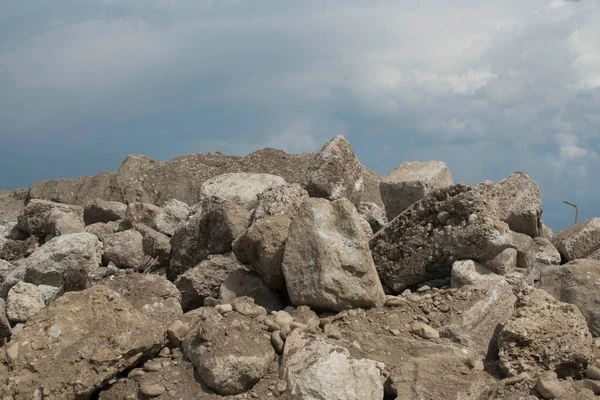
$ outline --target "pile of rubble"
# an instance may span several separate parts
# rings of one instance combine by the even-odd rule
[[[425,399],[594,399],[600,397],[600,245],[600,218],[588,219],[554,235],[543,223],[540,189],[526,174],[516,173],[496,182],[487,181],[478,185],[454,184],[448,167],[442,162],[406,162],[383,179],[361,165],[344,136],[335,136],[316,154],[289,155],[269,148],[244,157],[192,155],[161,163],[139,156],[128,156],[119,172],[71,180],[40,182],[28,190],[0,193],[0,394],[3,399],[300,399],[304,400]]]

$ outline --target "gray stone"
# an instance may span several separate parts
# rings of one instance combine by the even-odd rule
[[[83,211],[83,207],[62,204],[44,200],[40,200],[34,199],[29,202],[18,219],[18,228],[32,235],[42,238],[51,237],[73,233],[84,232]]]
[[[11,335],[11,327],[6,314],[6,304],[4,299],[0,297],[0,340],[4,338],[9,338]]]
[[[239,204],[226,201],[211,201],[204,205],[201,212],[191,217],[186,224],[177,230],[171,239],[171,257],[167,273],[169,279],[174,280],[180,275],[205,259],[209,254],[223,254],[231,251],[233,241],[246,230],[250,223],[251,213]]]
[[[475,188],[465,184],[460,184],[436,191],[410,207],[373,236],[370,242],[371,252],[381,280],[395,293],[400,293],[408,286],[431,280],[448,277],[454,260],[471,259],[483,264],[495,258],[507,248],[513,247],[511,234],[507,225],[496,218],[493,211],[489,209],[487,201]]]
[[[235,395],[249,390],[266,373],[269,366],[276,356],[271,341],[270,334],[261,328],[259,324],[251,319],[236,313],[229,313],[222,317],[221,321],[217,323],[208,320],[200,322],[195,330],[186,337],[183,344],[184,355],[189,359],[194,366],[199,376],[206,385],[221,395]]]
[[[46,306],[43,296],[36,285],[23,282],[20,282],[13,286],[10,290],[7,297],[6,308],[6,313],[9,320],[14,323],[19,322],[25,322],[31,317],[36,314]]]
[[[440,337],[439,332],[434,328],[428,325],[421,322],[414,322],[410,327],[410,332],[424,339],[436,339]]]
[[[43,391],[45,397],[62,399],[87,398],[120,373],[134,366],[142,360],[156,353],[164,346],[164,329],[153,320],[136,310],[117,293],[102,285],[96,285],[84,291],[67,293],[49,306],[29,319],[22,331],[10,342],[6,354],[0,351],[0,362],[10,367],[6,374],[0,374],[0,385],[3,389],[3,395],[19,399],[33,399]]]
[[[238,297],[249,297],[253,298],[256,304],[262,306],[269,312],[283,309],[283,306],[277,295],[272,292],[259,275],[253,272],[247,271],[243,269],[237,269],[229,274],[229,275],[221,285],[219,292],[219,298],[227,302],[231,302]]]
[[[56,237],[51,240],[38,249],[29,257],[25,260],[24,265],[25,272],[23,280],[37,285],[47,285],[59,287],[63,284],[63,275],[66,271],[84,269],[89,272],[97,268],[101,261],[103,245],[96,236],[89,233],[75,233]]]
[[[487,198],[489,208],[495,212],[497,218],[507,223],[512,231],[528,235],[532,237],[542,236],[542,203],[540,191],[536,184],[528,175],[518,172],[496,182],[486,181],[477,186],[477,190],[481,192],[483,196]]]
[[[553,370],[557,371],[562,378],[570,376],[574,377],[583,374],[592,357],[593,338],[588,329],[585,318],[576,306],[558,301],[545,291],[526,286],[519,296],[516,305],[516,310],[503,327],[498,337],[498,342],[500,365],[506,376],[515,376],[522,372]]]
[[[235,173],[227,173],[215,177],[204,182],[202,188],[202,197],[208,199],[216,199],[231,202],[240,205],[248,211],[255,209],[259,201],[258,196],[265,190],[286,184],[286,180],[279,176],[269,174]]]
[[[361,202],[357,208],[358,211],[362,216],[369,224],[374,234],[375,233],[385,226],[388,222],[385,211],[376,204],[371,202]]]
[[[285,216],[291,219],[303,201],[309,197],[307,191],[298,184],[296,183],[276,186],[265,190],[258,195],[258,204],[254,212],[253,219],[253,224],[264,217]]]
[[[587,258],[591,257],[595,259],[600,259],[600,254],[593,255],[600,247],[600,218],[592,218],[580,222],[555,234],[551,242],[559,252],[565,261],[572,261],[576,259]]]
[[[142,245],[144,254],[149,257],[158,259],[157,260],[160,264],[167,265],[169,260],[171,250],[170,239],[168,236],[153,229],[143,224],[135,224],[133,228],[142,235]]]
[[[94,199],[85,205],[83,212],[83,219],[86,226],[97,223],[106,223],[123,219],[126,217],[127,205],[121,202],[107,201],[100,199]]]
[[[93,234],[98,237],[99,240],[103,242],[106,237],[111,235],[119,231],[119,227],[121,220],[117,221],[112,221],[105,223],[100,222],[91,224],[86,226],[85,229],[86,232]]]
[[[296,305],[305,305],[320,309],[340,310],[360,307],[367,308],[384,305],[385,296],[369,251],[368,240],[372,234],[368,224],[358,213],[352,203],[345,199],[330,202],[324,199],[310,198],[303,203],[291,223],[289,237],[286,244],[282,266],[291,302]]]
[[[145,265],[146,257],[144,251],[142,234],[135,230],[127,230],[122,232],[118,232],[106,237],[104,243],[103,264],[106,265],[110,262],[114,263],[119,268],[131,268],[139,270],[143,270]]]
[[[538,287],[553,295],[558,300],[575,305],[579,308],[587,320],[589,329],[594,337],[600,337],[600,310],[597,305],[600,304],[600,293],[598,290],[598,282],[600,282],[600,261],[585,259],[578,259],[570,262],[561,266],[557,265],[552,266],[548,266],[541,271],[541,277]]]
[[[469,349],[473,350],[480,360],[490,357],[494,358],[497,353],[497,343],[498,329],[511,317],[515,307],[516,297],[510,284],[502,277],[496,275],[496,279],[486,280],[474,283],[468,297],[463,301],[453,303],[454,312],[449,313],[448,318],[439,330],[442,337],[451,339],[454,343],[459,343]],[[456,293],[458,297],[464,293],[466,288]]]
[[[245,267],[238,262],[234,256],[212,255],[193,268],[189,269],[178,277],[175,283],[182,296],[181,304],[184,311],[188,311],[203,306],[204,301],[207,297],[218,298],[221,285],[232,272]]]
[[[517,268],[518,262],[518,250],[515,248],[507,248],[491,260],[485,262],[485,266],[491,271],[499,275],[506,276],[513,272]]]
[[[172,236],[177,229],[183,225],[190,215],[190,210],[187,204],[175,199],[171,199],[165,203],[161,212],[154,218],[154,225],[158,231],[168,236]]]
[[[414,203],[420,200],[435,190],[447,187],[453,185],[451,173],[445,163],[438,161],[430,161],[426,162],[406,162],[401,164],[382,180],[379,190],[386,209],[387,219],[390,221]]]
[[[127,204],[126,217],[121,225],[121,230],[131,229],[138,224],[142,224],[154,229],[156,229],[155,221],[157,216],[163,212],[162,208],[152,204],[136,202]]]
[[[181,299],[181,294],[175,285],[163,276],[154,274],[127,273],[127,271],[119,271],[119,273],[104,279],[99,283],[108,287],[118,293],[126,300],[130,302],[135,309],[145,314],[166,328],[174,321],[178,318],[180,318],[183,313],[180,303]]]
[[[359,359],[353,358],[347,349],[323,339],[294,330],[287,338],[283,353],[281,367],[281,374],[287,384],[288,392],[293,399],[304,400],[350,400],[383,399],[384,393],[382,374],[386,364],[367,359]]]
[[[0,259],[0,283],[2,283],[10,274],[15,268],[12,264],[7,261]]]
[[[552,399],[559,398],[565,391],[557,377],[556,372],[552,371],[544,371],[539,377],[536,385],[536,389],[541,396],[545,399]]]
[[[274,290],[285,291],[286,287],[282,269],[283,258],[285,247],[289,232],[289,227],[291,222],[290,218],[284,215],[278,215],[264,217],[256,221],[241,235],[233,242],[233,251],[240,262],[252,265],[256,272],[261,276],[268,287]]]
[[[479,283],[503,280],[502,277],[492,272],[480,264],[472,260],[460,260],[453,263],[451,274],[451,287],[455,288],[459,288],[466,285],[476,285]]]
[[[545,268],[552,265],[561,265],[561,255],[548,239],[541,237],[536,237],[534,240],[534,248],[533,252],[534,256],[533,269],[534,278],[537,282],[541,277],[541,271]]]
[[[0,298],[6,299],[9,291],[13,286],[19,282],[23,281],[25,277],[26,267],[23,263],[20,265],[15,267],[6,277],[0,286]]]
[[[303,185],[311,197],[318,197],[330,200],[335,200],[346,198],[356,205],[360,204],[364,189],[363,174],[362,166],[352,149],[348,141],[341,135],[337,135],[327,142],[314,158],[305,174]]]

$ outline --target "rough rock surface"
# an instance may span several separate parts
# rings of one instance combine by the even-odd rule
[[[157,216],[163,213],[163,209],[153,204],[136,202],[137,203],[129,203],[127,207],[125,219],[121,225],[123,229],[130,229],[139,224],[143,224],[156,230],[156,225],[155,223]]]
[[[497,218],[507,223],[512,231],[526,234],[532,237],[542,236],[542,203],[540,190],[536,183],[527,175],[520,172],[518,172],[496,182],[487,181],[482,183],[477,186],[477,190],[481,192],[483,196],[487,198],[489,206],[495,213]]]
[[[100,222],[105,223],[126,218],[127,205],[121,202],[107,201],[100,199],[94,199],[85,205],[83,212],[83,219],[86,226],[89,225]]]
[[[220,286],[233,271],[243,268],[245,267],[240,263],[231,255],[227,256],[221,255],[212,255],[197,265],[178,277],[175,284],[181,293],[181,304],[184,311],[188,311],[203,306],[204,301],[207,297],[218,298]]]
[[[52,237],[71,233],[84,232],[83,212],[83,208],[76,206],[56,203],[48,201],[34,199],[27,204],[22,213],[18,218],[18,228],[32,235],[44,238],[48,236]]]
[[[152,274],[131,273],[128,271],[119,271],[119,273],[113,275],[101,281],[100,284],[104,285],[120,294],[124,299],[130,302],[135,309],[145,314],[165,327],[183,314],[180,303],[181,295],[177,287],[163,276]]]
[[[85,291],[67,293],[41,312],[32,317],[15,339],[8,344],[6,353],[0,353],[0,362],[10,367],[7,373],[0,375],[0,386],[5,396],[11,395],[16,399],[27,399],[36,398],[43,392],[45,397],[58,398],[88,398],[93,392],[119,373],[137,364],[146,357],[155,354],[163,345],[163,331],[152,319],[137,311],[117,293],[100,284]]]
[[[204,383],[219,394],[228,395],[238,394],[248,390],[265,374],[269,365],[276,355],[270,342],[270,335],[262,329],[258,323],[249,318],[233,312],[224,316],[220,322],[206,321],[200,322],[195,330],[186,337],[183,345],[184,353],[194,366],[198,374]]]
[[[20,322],[24,322],[44,308],[46,306],[43,295],[36,285],[23,282],[19,282],[9,290],[6,303],[6,314],[9,320],[14,323]]]
[[[447,321],[440,330],[441,335],[461,344],[479,353],[481,358],[491,360],[496,359],[497,353],[497,337],[499,330],[512,315],[517,298],[513,293],[512,286],[502,277],[495,275],[496,279],[488,279],[473,283],[469,296],[457,310],[461,312],[452,313]]]
[[[189,219],[186,224],[177,230],[171,239],[171,257],[167,275],[170,280],[174,280],[180,275],[205,259],[209,254],[223,254],[231,251],[233,241],[246,230],[250,223],[251,213],[243,207],[235,203],[224,201],[211,201],[203,207],[201,212],[196,214]]]
[[[420,200],[433,191],[453,185],[453,181],[450,171],[445,163],[438,161],[429,161],[427,162],[406,162],[401,164],[382,180],[379,188],[382,199],[385,205],[386,214],[389,221],[393,220],[397,216],[414,203]]]
[[[13,221],[17,221],[18,216],[22,213],[28,199],[29,193],[28,189],[19,189],[15,191],[0,190],[0,225]]]
[[[506,224],[498,220],[489,209],[486,201],[476,189],[466,184],[460,184],[447,188],[438,190],[412,206],[392,221],[371,238],[370,245],[376,267],[382,282],[397,294],[408,286],[431,280],[449,276],[452,264],[455,260],[470,259],[482,263],[493,259],[507,248],[512,247],[512,236]]]
[[[156,258],[159,263],[162,264],[168,263],[171,251],[170,238],[166,235],[155,230],[143,224],[135,224],[133,228],[142,235],[142,245],[144,254],[152,258]]]
[[[258,204],[254,212],[253,219],[253,223],[265,217],[282,216],[286,216],[291,219],[296,211],[305,199],[309,197],[307,192],[298,184],[285,184],[266,189],[258,195]]]
[[[455,288],[459,288],[466,285],[475,285],[484,282],[497,281],[502,279],[499,275],[495,274],[480,264],[472,260],[460,260],[453,263],[451,274],[451,287]]]
[[[284,308],[278,297],[268,287],[260,276],[253,272],[248,271],[244,269],[239,269],[230,273],[228,277],[222,282],[219,292],[219,298],[227,302],[233,302],[234,299],[240,297],[249,297],[253,298],[256,304],[262,306],[269,312],[283,309]]]
[[[536,237],[534,240],[533,259],[534,259],[532,268],[535,280],[539,280],[541,275],[541,271],[549,266],[557,265],[561,265],[561,256],[557,249],[552,244],[550,240],[542,237]]]
[[[352,203],[345,199],[330,202],[324,199],[310,198],[302,204],[291,224],[289,236],[285,249],[282,267],[291,302],[296,305],[306,305],[319,309],[340,310],[359,307],[366,308],[382,305],[386,300],[370,254],[368,240],[372,234],[368,224],[358,213]]]
[[[546,291],[561,301],[572,304],[578,307],[587,320],[589,329],[594,337],[600,337],[600,293],[598,289],[600,282],[600,261],[584,259],[578,259],[563,265],[548,266],[541,271],[541,278],[538,287]]]
[[[375,233],[385,226],[388,222],[385,211],[376,204],[371,202],[361,202],[357,208],[358,211],[369,224],[374,234]]]
[[[529,287],[524,289],[518,298],[515,312],[504,326],[498,337],[498,342],[500,365],[507,376],[515,376],[522,372],[554,370],[563,378],[568,376],[577,377],[582,375],[592,357],[593,338],[588,329],[585,318],[576,306],[558,301],[545,291]]]
[[[597,251],[600,249],[600,218],[592,218],[580,222],[570,227],[555,234],[552,240],[552,243],[560,253],[563,259],[568,262],[577,259],[590,257],[596,259],[600,259],[600,252]]]
[[[342,135],[337,135],[327,142],[317,154],[311,163],[304,178],[303,185],[311,197],[319,197],[331,200],[335,200],[346,198],[356,205],[360,204],[364,190],[363,171],[362,166],[353,151],[347,140]]]
[[[89,233],[93,234],[98,237],[99,240],[103,242],[105,238],[119,231],[119,227],[121,220],[117,221],[113,221],[106,223],[102,223],[100,222],[88,225],[85,227],[85,231]]]
[[[284,215],[276,215],[264,217],[256,221],[241,235],[233,242],[233,251],[240,262],[251,265],[262,278],[269,288],[274,290],[283,291],[286,289],[285,281],[282,269],[283,258],[285,247],[288,237],[291,219]]]
[[[14,269],[15,267],[9,262],[5,260],[1,259],[0,260],[0,283],[2,283]]]
[[[248,210],[252,210],[258,206],[258,196],[265,190],[286,184],[285,180],[279,176],[268,174],[234,173],[229,173],[217,176],[204,182],[201,193],[203,198],[212,199],[217,199],[234,203],[242,206]]]
[[[190,214],[190,210],[187,204],[175,199],[171,199],[166,202],[163,207],[161,212],[154,218],[154,225],[158,231],[168,236],[172,236],[177,229],[185,223]]]
[[[353,359],[347,349],[320,338],[304,334],[298,331],[294,331],[288,336],[284,350],[282,365],[282,375],[286,381],[291,395],[300,400],[348,400],[383,399],[384,393],[382,374],[385,365],[369,359]]]
[[[144,269],[146,258],[144,251],[143,240],[142,234],[135,230],[131,229],[122,232],[118,232],[104,238],[104,243],[103,264],[106,265],[110,262],[114,263],[119,268],[131,268],[140,270]]]
[[[5,338],[9,338],[11,335],[11,327],[8,319],[6,313],[6,304],[4,299],[0,297],[0,342]]]
[[[66,271],[83,269],[89,271],[96,268],[101,262],[103,245],[95,236],[89,233],[76,233],[59,236],[54,238],[39,248],[29,257],[24,262],[24,281],[38,285],[42,284],[59,287],[63,284],[63,275]]]

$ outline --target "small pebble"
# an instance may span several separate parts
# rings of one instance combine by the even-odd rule
[[[435,339],[440,337],[439,332],[435,329],[423,323],[419,322],[413,322],[410,327],[411,333],[415,334],[425,339]]]
[[[152,397],[156,397],[160,395],[166,391],[165,387],[159,384],[147,382],[141,382],[139,391],[143,396]]]
[[[329,324],[324,327],[324,333],[325,333],[327,337],[334,339],[340,339],[342,335],[340,330],[338,326],[331,324]]]
[[[557,377],[556,373],[553,371],[547,371],[541,374],[536,385],[536,389],[541,396],[545,399],[553,399],[559,397],[564,393],[564,389],[561,384]]]
[[[586,370],[586,374],[587,378],[595,380],[600,380],[600,368],[594,365],[589,364]]]

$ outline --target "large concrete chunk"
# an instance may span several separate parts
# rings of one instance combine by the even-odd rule
[[[543,227],[542,220],[542,205],[541,194],[538,186],[528,175],[518,172],[496,182],[484,182],[477,186],[477,190],[481,192],[487,199],[489,206],[495,213],[497,218],[507,223],[512,231],[525,234],[534,237],[541,236]]]
[[[566,262],[582,258],[588,258],[600,259],[600,225],[600,218],[592,218],[581,222],[570,227],[555,234],[552,239],[552,243],[560,253]]]
[[[254,272],[251,272],[244,269],[239,269],[230,273],[221,286],[219,292],[219,298],[229,303],[233,302],[236,298],[243,297],[251,297],[257,305],[264,307],[268,312],[280,310],[284,308],[277,295],[270,290],[261,277]]]
[[[444,188],[453,185],[452,176],[446,164],[439,161],[430,161],[426,162],[406,162],[401,164],[386,177],[381,182],[379,190],[386,209],[387,219],[391,221],[393,219],[414,203],[422,199],[434,190]]]
[[[8,293],[6,305],[6,314],[9,320],[14,323],[27,321],[32,316],[36,314],[46,306],[43,295],[36,285],[23,282],[20,282],[13,286]]]
[[[580,310],[576,306],[558,301],[545,291],[529,287],[523,290],[516,303],[516,310],[504,326],[499,335],[498,342],[500,365],[506,376],[515,376],[523,372],[531,372],[547,370],[555,370],[562,378],[570,376],[575,377],[582,375],[593,354],[593,339],[588,329],[586,321]]]
[[[347,349],[317,337],[302,333],[294,330],[288,337],[285,345],[281,367],[283,376],[287,383],[287,389],[292,399],[305,400],[346,400],[383,399],[384,393],[382,374],[385,364],[367,359],[356,359],[352,357]]]
[[[231,273],[237,270],[246,268],[232,255],[228,256],[220,255],[211,255],[208,258],[179,276],[175,281],[175,284],[181,293],[181,304],[184,311],[189,311],[203,306],[204,301],[207,297],[218,298],[221,285]]]
[[[267,189],[258,195],[258,204],[254,212],[253,219],[254,223],[262,218],[278,216],[286,216],[291,219],[296,211],[305,199],[309,197],[308,193],[298,184],[286,184]]]
[[[121,202],[107,201],[100,199],[94,199],[86,204],[83,211],[83,219],[86,226],[89,225],[100,222],[105,223],[126,218],[127,205]]]
[[[376,204],[371,202],[361,202],[357,208],[358,211],[369,224],[374,234],[375,233],[385,226],[389,222],[386,216],[385,211]]]
[[[183,346],[184,354],[192,363],[203,382],[218,393],[224,395],[233,395],[248,391],[264,375],[275,356],[275,352],[270,341],[270,336],[256,321],[237,313],[233,312],[225,315],[223,319],[217,323],[211,320],[201,321],[195,330],[186,337]]]
[[[440,331],[441,336],[450,338],[455,342],[459,342],[464,346],[475,351],[479,354],[480,359],[495,355],[498,330],[511,316],[514,310],[516,298],[510,285],[505,278],[493,274],[483,275],[484,279],[470,283],[468,300],[455,303],[456,308]]]
[[[154,218],[154,223],[156,230],[168,236],[172,236],[177,229],[185,223],[190,214],[190,210],[187,204],[175,199],[171,199],[166,202],[161,212]]]
[[[0,298],[0,342],[1,342],[3,338],[9,338],[11,335],[11,327],[6,314],[6,304],[4,299]]]
[[[408,286],[431,280],[449,276],[452,264],[457,260],[468,259],[481,263],[494,259],[507,248],[512,247],[512,235],[507,225],[496,218],[494,213],[489,210],[486,200],[477,190],[467,184],[459,184],[434,192],[402,213],[371,238],[370,245],[376,267],[382,282],[398,294]]]
[[[572,304],[578,307],[586,318],[590,331],[595,338],[600,336],[600,292],[597,287],[600,282],[600,261],[584,259],[578,259],[561,266],[557,265],[552,266],[548,266],[541,271],[541,279],[539,283],[539,288],[543,289],[561,301]]]
[[[250,264],[261,275],[268,287],[274,290],[285,291],[286,287],[282,267],[283,257],[291,220],[286,215],[276,215],[262,218],[255,222],[240,236],[233,242],[233,250],[238,260],[246,264]]]
[[[145,314],[163,326],[166,327],[183,313],[180,303],[181,295],[176,286],[164,277],[154,274],[132,273],[127,273],[127,271],[121,271],[116,274],[104,279],[100,283],[119,293],[124,299],[130,302],[135,309]]]
[[[534,253],[533,272],[535,280],[539,280],[541,272],[543,269],[549,266],[561,264],[561,256],[557,249],[552,244],[550,240],[542,237],[536,237],[534,240]]]
[[[104,238],[104,243],[103,262],[106,266],[109,262],[113,262],[119,268],[132,268],[140,270],[144,269],[146,257],[144,251],[142,234],[135,230],[127,230],[122,232],[118,232]]]
[[[148,356],[156,353],[163,345],[163,329],[150,318],[136,310],[117,293],[102,285],[97,285],[84,291],[67,293],[30,319],[22,331],[9,343],[6,353],[0,353],[0,361],[11,366],[9,371],[0,378],[0,387],[4,388],[5,394],[17,399],[35,399],[43,391],[45,397],[68,399],[90,398],[92,393],[118,374],[135,365]]]
[[[59,287],[63,284],[63,279],[65,272],[83,269],[89,272],[98,267],[101,263],[103,245],[95,235],[88,233],[75,233],[56,237],[51,240],[38,249],[29,257],[24,261],[24,280],[29,283]]]
[[[179,275],[198,264],[211,254],[223,254],[231,251],[233,241],[246,230],[250,223],[251,213],[241,205],[228,201],[215,200],[203,205],[202,211],[191,217],[186,224],[177,230],[171,239],[171,258],[167,271],[167,275],[170,280],[175,280]]]
[[[363,175],[363,168],[353,151],[348,141],[341,135],[337,135],[327,142],[314,158],[307,171],[304,180],[303,185],[311,197],[319,197],[331,200],[346,198],[356,205],[360,204],[364,188]]]
[[[52,237],[71,233],[84,232],[83,212],[83,208],[75,206],[34,199],[29,202],[18,219],[18,228],[32,235],[44,238],[47,236]]]
[[[258,204],[258,196],[265,190],[286,184],[285,180],[279,176],[268,174],[234,173],[227,173],[215,177],[203,183],[202,192],[202,197],[210,199],[219,199],[225,201],[229,201],[240,205],[249,210],[255,209]]]
[[[368,224],[358,213],[350,201],[343,199],[330,202],[324,199],[310,198],[302,204],[291,224],[288,240],[285,247],[284,258],[282,266],[288,292],[292,303],[296,305],[306,305],[319,309],[341,310],[360,307],[367,308],[383,305],[385,298],[369,249],[368,241],[371,235],[371,230]]]

